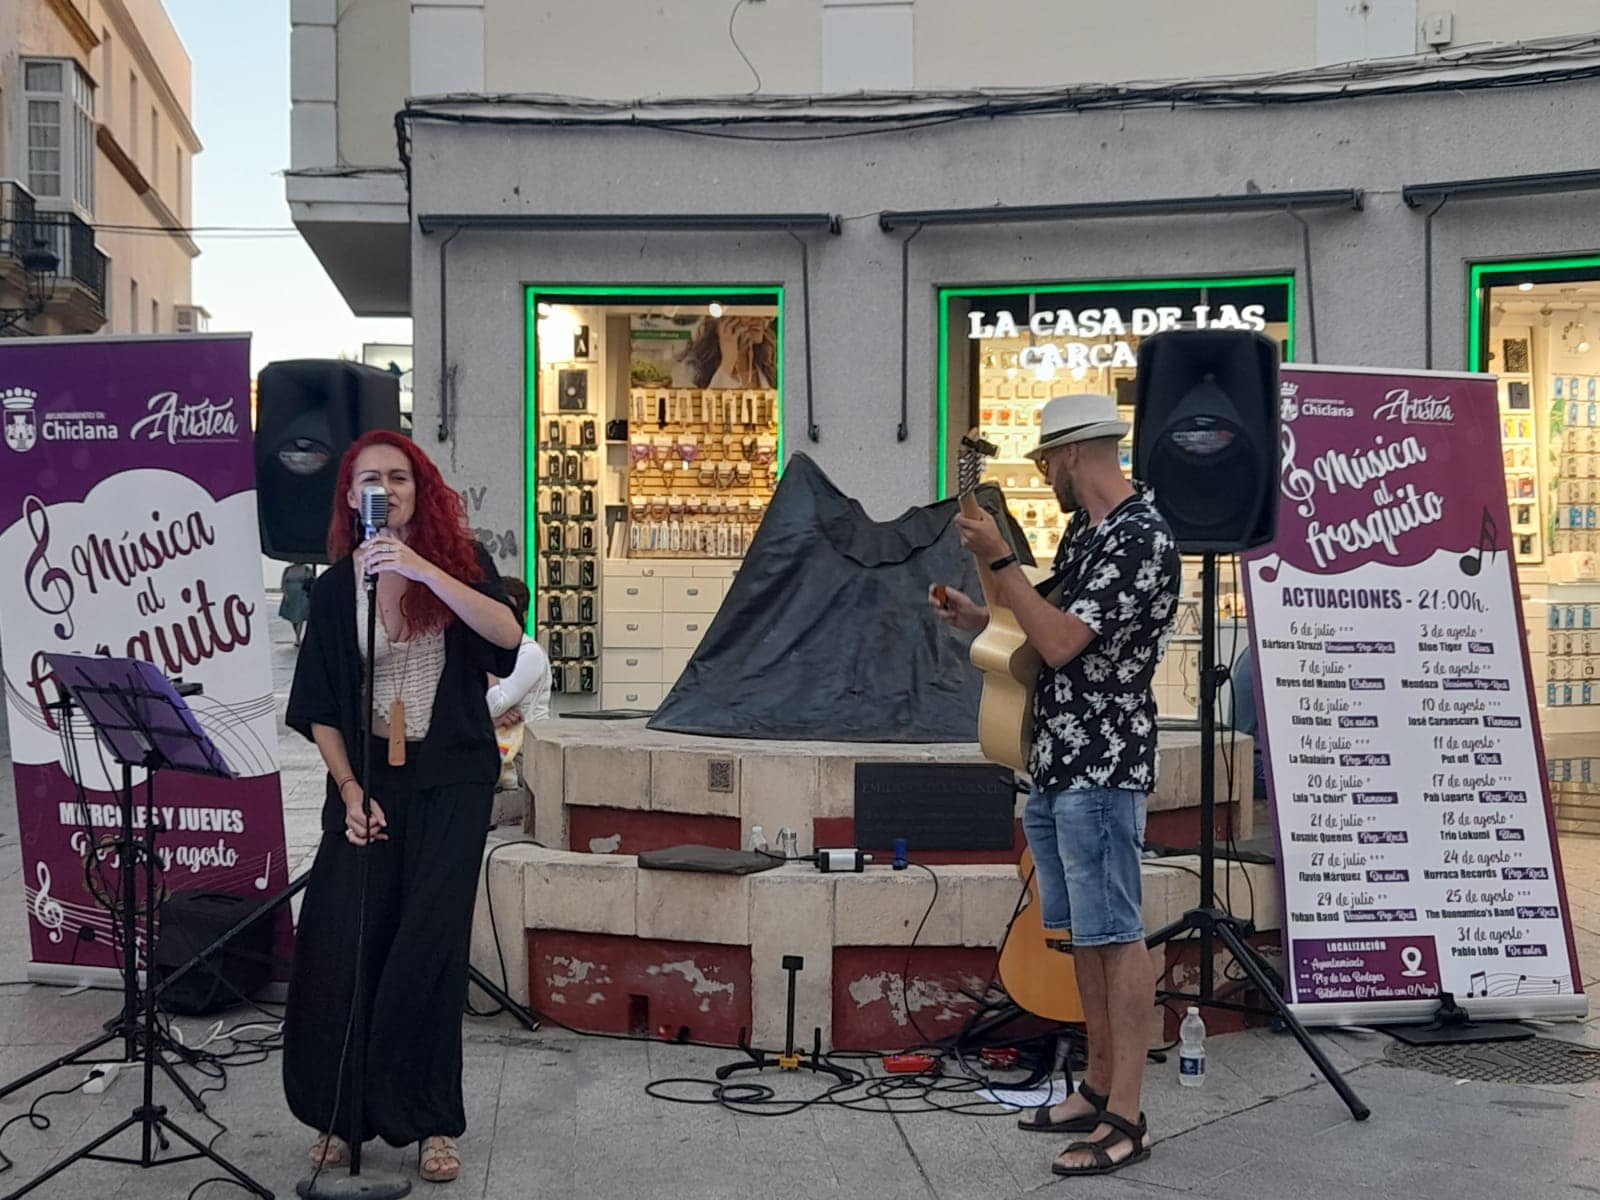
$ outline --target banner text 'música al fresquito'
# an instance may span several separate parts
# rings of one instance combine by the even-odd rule
[[[248,339],[224,337],[20,340],[0,344],[0,415],[7,443],[0,453],[0,658],[4,671],[33,962],[114,966],[110,914],[98,892],[117,887],[121,857],[106,841],[119,830],[121,769],[105,757],[80,713],[69,724],[85,794],[68,778],[61,722],[44,706],[57,698],[44,654],[58,652],[141,658],[203,690],[187,702],[239,778],[228,780],[164,770],[155,774],[156,843],[165,891],[196,889],[265,897],[287,883],[268,631],[262,584],[249,411]],[[136,827],[143,827],[144,772],[136,769]]]

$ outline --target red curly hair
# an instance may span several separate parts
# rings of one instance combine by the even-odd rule
[[[476,547],[461,496],[447,484],[436,466],[410,438],[390,431],[373,429],[353,442],[341,460],[326,545],[330,563],[335,563],[350,555],[361,539],[355,512],[345,500],[352,486],[356,460],[365,449],[378,445],[391,446],[405,454],[411,465],[415,490],[415,512],[405,541],[416,553],[458,580],[469,583],[479,582],[485,577],[477,556]],[[430,632],[445,627],[455,615],[427,586],[407,587],[402,603],[402,613],[411,632]]]

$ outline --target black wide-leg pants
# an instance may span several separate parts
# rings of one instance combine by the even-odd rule
[[[314,1130],[350,1139],[354,1046],[344,1050],[351,1012],[357,933],[361,917],[360,854],[369,855],[365,910],[365,994],[368,1000],[363,1133],[398,1147],[434,1135],[460,1136],[466,1128],[462,1089],[462,1019],[467,987],[472,914],[492,806],[493,783],[457,784],[418,789],[411,784],[415,766],[389,767],[382,742],[374,747],[372,794],[386,815],[388,839],[361,850],[346,839],[342,803],[330,802],[324,812],[322,840],[310,874],[297,930],[285,1021],[284,1086],[291,1112]],[[415,743],[408,746],[408,763],[414,763]]]

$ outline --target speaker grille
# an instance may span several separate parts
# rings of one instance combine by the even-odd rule
[[[1245,331],[1172,330],[1146,338],[1139,349],[1134,440],[1135,473],[1155,490],[1156,500],[1184,553],[1233,552],[1269,542],[1276,533],[1279,419],[1277,346],[1268,338]]]
[[[337,360],[295,360],[270,364],[259,373],[255,456],[259,521],[264,556],[299,563],[326,563],[325,545],[340,458],[355,439],[372,429],[400,430],[398,379],[387,371]]]

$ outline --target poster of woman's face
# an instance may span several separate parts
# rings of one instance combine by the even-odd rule
[[[776,318],[767,316],[743,316],[725,315],[721,317],[706,316],[693,331],[689,345],[677,357],[674,373],[674,385],[706,389],[760,388],[769,389],[777,386],[777,347]]]
[[[690,317],[642,316],[631,317],[632,335],[630,383],[635,387],[662,387],[708,389],[771,389],[777,387],[777,320],[775,316],[726,315]]]

